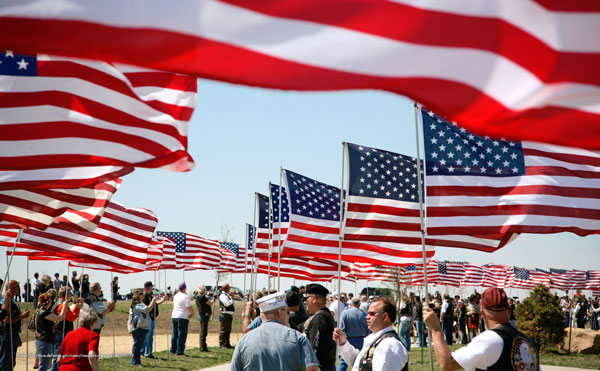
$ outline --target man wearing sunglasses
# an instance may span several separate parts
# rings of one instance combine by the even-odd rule
[[[356,349],[348,342],[346,334],[338,328],[334,329],[333,340],[339,342],[340,348],[340,352],[345,361],[348,365],[352,365],[352,371],[364,370],[383,371],[399,370],[408,371],[408,352],[400,340],[398,335],[394,330],[392,325],[396,319],[396,309],[393,303],[386,297],[375,297],[368,308],[367,323],[368,327],[373,333],[365,338],[362,349]]]
[[[308,339],[299,332],[289,328],[289,309],[286,303],[286,295],[283,291],[260,298],[256,301],[261,312],[262,325],[245,334],[236,346],[232,360],[231,371],[252,370],[270,370],[300,371],[304,370],[319,371],[319,363]]]

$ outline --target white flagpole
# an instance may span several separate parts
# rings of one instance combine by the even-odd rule
[[[277,283],[278,291],[280,291],[280,273],[281,255],[282,251],[281,240],[281,226],[282,222],[281,218],[282,208],[282,175],[283,169],[280,165],[280,179],[279,183],[278,206],[278,250],[277,248],[278,254],[278,264]]]
[[[339,294],[341,291],[341,271],[342,249],[343,238],[344,216],[345,216],[344,209],[345,206],[344,201],[344,170],[345,162],[346,146],[346,142],[342,142],[342,168],[341,175],[340,198],[340,223],[339,230],[338,253],[338,275],[337,280],[338,304],[335,310],[336,314],[336,326],[340,326],[340,318],[341,314],[339,308]],[[339,344],[336,343],[336,364],[339,364]]]
[[[7,257],[7,268],[4,279],[4,282],[8,285],[10,278],[9,273],[12,262],[14,256],[14,252],[18,243],[19,243],[23,230],[20,228],[18,234],[12,249],[10,253],[10,261]],[[12,301],[9,305],[9,334],[10,338],[11,358],[11,366],[15,364],[14,355],[13,333],[12,309]],[[15,299],[10,299],[13,300]]]
[[[254,222],[253,235],[253,245],[252,247],[254,255],[256,251],[257,239],[257,233],[258,235],[257,229],[259,221],[257,224],[257,217],[258,199],[258,195],[255,191],[255,209],[253,217]],[[256,290],[257,270],[258,262],[258,258],[255,257],[253,260],[253,264],[251,278],[251,293],[254,293]]]
[[[29,351],[28,353],[29,347],[29,342],[28,344],[29,338],[29,331],[27,328],[26,335],[26,370],[28,370],[28,361]],[[30,275],[29,268],[29,256],[27,256],[26,269],[26,282],[27,284],[27,279],[29,279],[29,273]],[[28,287],[32,292],[33,295],[33,291],[31,282],[30,281]],[[28,290],[26,293],[27,300],[31,299],[30,298]],[[35,311],[35,308],[32,309]],[[64,335],[63,333],[63,337],[64,339]],[[33,299],[32,302],[33,304]]]
[[[169,322],[168,321],[168,317],[165,312],[164,318],[165,318],[166,325],[166,329],[167,349],[167,353],[168,361],[170,361],[170,352],[168,330],[168,326]],[[167,271],[165,268],[164,273],[164,282],[165,284],[164,288],[166,293],[168,291],[167,288],[168,287],[167,282]]]
[[[111,311],[112,330],[113,350],[113,370],[116,371],[117,369],[116,347],[115,325],[115,318],[114,311],[115,310]],[[111,294],[112,298],[113,300],[116,293],[112,290],[114,284],[114,280],[113,273],[111,270]],[[65,304],[66,306],[66,301]]]
[[[417,173],[419,205],[420,216],[421,232],[422,253],[424,272],[424,279],[425,301],[427,307],[429,307],[428,282],[425,237],[424,212],[423,205],[423,192],[422,190],[423,184],[421,176],[420,146],[419,139],[419,113],[421,109],[415,101],[415,118],[416,140],[417,166]],[[430,371],[433,371],[433,358],[431,332],[429,332],[428,341],[428,348],[430,364]]]
[[[269,229],[268,258],[268,275],[267,273],[268,283],[267,288],[269,292],[271,288],[271,269],[272,247],[272,230],[273,226],[272,221],[272,201],[271,188],[271,184],[269,181],[269,216],[268,225]]]

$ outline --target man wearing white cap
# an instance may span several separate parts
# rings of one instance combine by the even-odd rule
[[[320,370],[318,360],[307,338],[300,333],[288,327],[289,319],[289,310],[286,304],[286,296],[284,292],[278,292],[256,300],[261,312],[262,325],[254,330],[249,332],[243,336],[235,348],[231,366],[231,371],[252,370],[278,370],[293,371],[308,370],[312,371]]]

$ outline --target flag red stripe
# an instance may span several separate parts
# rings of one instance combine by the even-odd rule
[[[363,204],[354,202],[350,202],[348,205],[348,211],[354,212],[369,213],[374,213],[397,216],[406,217],[420,217],[419,209],[413,209],[401,208],[392,206],[388,206],[367,204]]]
[[[513,204],[506,205],[484,206],[477,206],[471,207],[467,206],[457,207],[428,207],[428,217],[475,216],[506,215],[540,215],[555,216],[559,215],[565,218],[576,218],[596,220],[600,219],[600,210],[576,208],[565,206],[538,205],[532,204],[525,205]]]
[[[485,196],[522,195],[541,194],[580,198],[600,198],[600,189],[581,187],[556,186],[544,184],[538,185],[523,185],[508,187],[472,186],[427,186],[427,197],[438,196],[472,196],[487,197]],[[428,212],[428,216],[431,216],[428,211],[434,207],[427,207]]]

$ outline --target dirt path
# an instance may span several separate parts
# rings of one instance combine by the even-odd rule
[[[100,355],[104,357],[112,357],[113,353],[113,344],[112,331],[110,327],[105,327],[102,332],[100,343]],[[131,357],[131,349],[133,342],[131,335],[120,335],[115,337],[115,346],[117,356],[124,356]],[[22,334],[23,344],[18,350],[17,359],[17,363],[15,370],[21,371],[26,370],[26,358],[25,360],[26,349],[25,334]],[[170,334],[156,335],[154,346],[154,350],[160,351],[167,350],[170,345]],[[186,348],[195,348],[199,347],[199,335],[197,331],[194,333],[188,333]],[[29,370],[33,370],[33,359],[35,355],[35,346],[33,341],[30,336],[29,347]],[[218,333],[208,333],[207,342],[209,346],[218,346]],[[234,346],[241,337],[240,328],[234,328],[231,335],[231,342]]]

